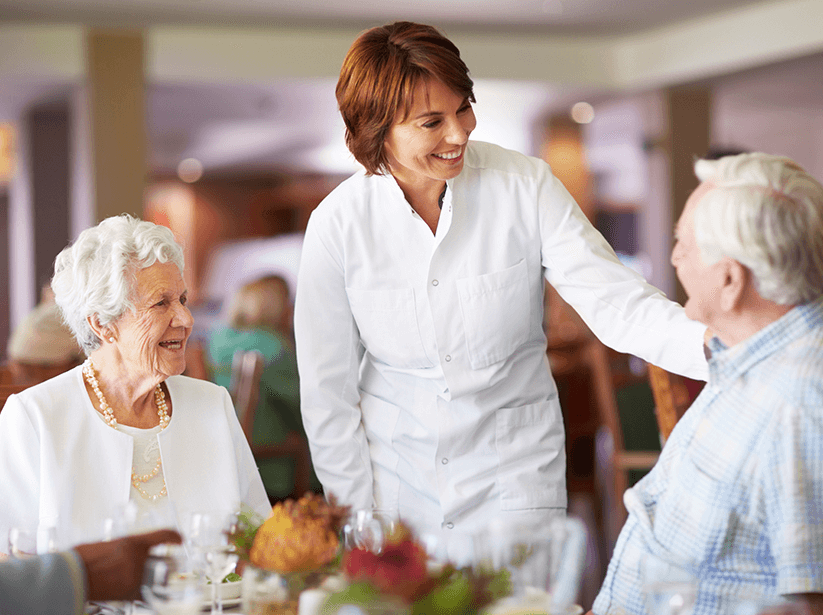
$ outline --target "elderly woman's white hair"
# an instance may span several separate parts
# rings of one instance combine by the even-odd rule
[[[168,228],[124,214],[105,219],[96,226],[83,231],[74,243],[62,250],[55,260],[55,271],[51,285],[64,319],[87,355],[100,347],[101,342],[89,325],[87,318],[95,318],[102,327],[115,321],[127,311],[134,309],[132,294],[136,271],[151,266],[156,262],[176,264],[182,273],[184,268],[183,251]]]
[[[705,262],[711,264],[725,256],[738,261],[752,272],[758,292],[764,298],[783,305],[804,304],[819,297],[823,292],[823,186],[791,159],[760,153],[750,153],[710,160],[697,160],[694,171],[701,181],[710,183],[712,187],[697,204],[694,218],[696,243]]]

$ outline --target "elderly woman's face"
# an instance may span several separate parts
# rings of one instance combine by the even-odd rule
[[[186,306],[187,291],[178,267],[174,263],[157,263],[136,272],[133,300],[135,311],[127,311],[116,323],[118,348],[131,373],[137,376],[153,374],[163,379],[183,372],[185,368],[185,348],[193,323],[192,315]]]
[[[408,117],[394,123],[389,130],[385,143],[385,147],[391,172],[401,185],[430,181],[441,182],[456,177],[463,168],[464,155],[469,136],[476,126],[476,120],[470,101],[457,94],[439,80],[431,79],[419,84],[415,90],[413,101]]]

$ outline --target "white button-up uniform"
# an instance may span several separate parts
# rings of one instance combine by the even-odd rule
[[[485,143],[469,142],[461,175],[449,181],[435,235],[412,209],[393,177],[357,174],[341,184],[313,212],[306,233],[298,280],[295,322],[303,418],[317,474],[327,491],[353,507],[395,507],[403,517],[429,529],[450,528],[475,531],[496,517],[535,521],[566,505],[564,431],[555,383],[550,375],[543,324],[544,276],[605,344],[682,374],[705,379],[707,367],[702,350],[704,326],[689,320],[682,310],[621,263],[544,162]]]

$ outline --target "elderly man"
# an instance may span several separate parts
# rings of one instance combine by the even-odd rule
[[[794,600],[804,602],[816,613],[821,612],[823,585],[823,299],[823,187],[791,160],[762,154],[746,154],[696,162],[695,171],[702,183],[688,200],[677,226],[672,262],[688,297],[686,315],[707,325],[712,331],[709,383],[673,431],[653,471],[623,496],[629,516],[618,540],[606,578],[592,609],[596,615],[649,612],[649,586],[688,575],[696,585],[695,615],[732,613],[744,601]]]
[[[143,567],[152,546],[163,543],[180,543],[181,536],[174,530],[158,530],[153,532],[125,537],[111,541],[79,545],[70,551],[15,559],[5,559],[0,555],[0,615],[78,615],[83,612],[85,600],[129,600],[137,598],[143,573]]]

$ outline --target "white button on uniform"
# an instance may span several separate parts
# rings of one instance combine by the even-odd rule
[[[441,461],[442,464],[445,465],[449,463],[449,460],[446,458],[442,458]]]
[[[446,362],[450,362],[451,361],[451,357],[450,355],[446,355],[444,358]]]
[[[437,279],[433,279],[435,280],[432,280],[432,285],[434,286],[438,286],[439,282]]]
[[[454,524],[452,522],[449,522],[445,524],[448,529],[452,529],[454,528]]]

